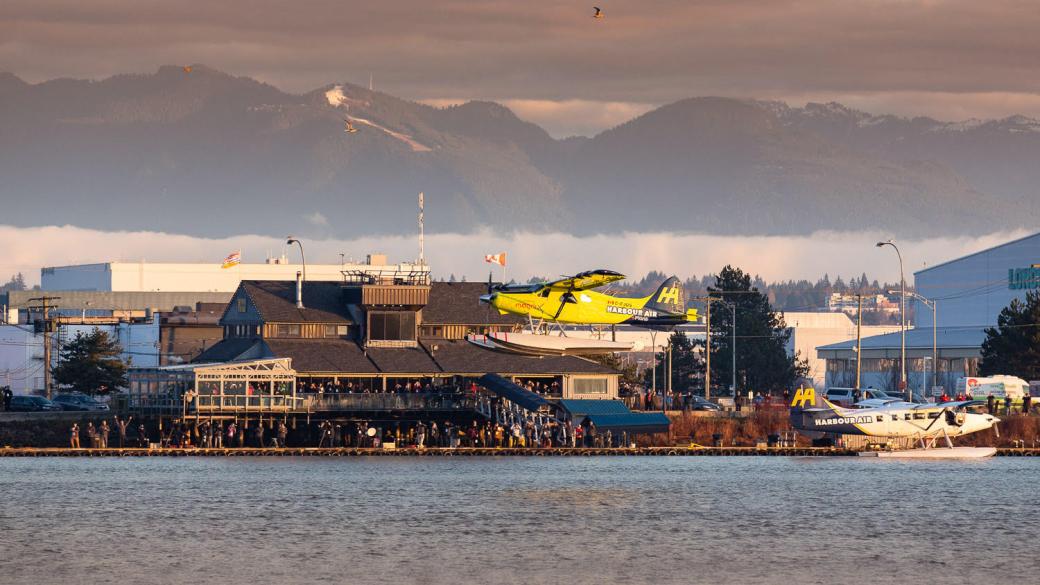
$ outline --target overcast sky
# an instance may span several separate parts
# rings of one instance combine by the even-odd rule
[[[372,73],[376,88],[405,97],[442,103],[476,98],[500,100],[557,134],[588,133],[621,122],[654,106],[691,96],[714,95],[784,99],[798,105],[807,101],[837,100],[870,111],[954,119],[1040,113],[1040,7],[1032,0],[724,0],[554,2],[533,0],[415,1],[279,0],[180,2],[144,0],[4,0],[0,15],[0,69],[34,82],[59,77],[101,78],[124,72],[152,72],[161,64],[203,63],[234,74],[251,76],[290,91],[306,91],[338,80],[366,84]],[[592,19],[592,4],[603,6],[606,18]]]

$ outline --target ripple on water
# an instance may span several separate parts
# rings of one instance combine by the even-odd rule
[[[0,513],[0,573],[3,584],[82,581],[160,583],[471,583],[825,583],[910,582],[939,570],[945,582],[1031,582],[1039,567],[1033,553],[996,563],[1010,551],[1031,551],[1040,515],[1030,498],[1040,462],[1032,459],[996,459],[983,462],[917,462],[913,464],[845,459],[721,458],[541,458],[229,459],[0,459],[0,488],[5,498]]]

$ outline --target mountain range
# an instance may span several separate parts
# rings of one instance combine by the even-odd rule
[[[417,192],[425,191],[427,231],[466,233],[485,226],[500,231],[564,231],[578,234],[661,231],[759,235],[804,234],[819,230],[881,229],[899,235],[954,235],[1035,226],[1040,218],[1035,188],[1040,182],[1040,121],[1016,115],[1002,120],[957,122],[868,114],[833,103],[792,107],[783,103],[715,97],[693,98],[666,105],[594,136],[557,139],[495,102],[476,101],[440,109],[346,83],[329,85],[304,94],[291,94],[264,83],[196,65],[189,68],[166,66],[149,75],[120,75],[99,81],[60,79],[30,85],[11,73],[0,73],[0,223],[20,226],[66,224],[110,230],[157,230],[206,236],[297,233],[340,237],[413,232]],[[344,132],[347,118],[358,132]]]

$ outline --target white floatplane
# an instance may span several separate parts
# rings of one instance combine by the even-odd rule
[[[920,445],[919,449],[861,453],[867,456],[899,458],[975,458],[993,456],[997,449],[989,447],[954,447],[951,439],[992,428],[999,422],[998,418],[983,411],[986,405],[984,401],[967,401],[920,404],[898,401],[873,401],[865,408],[843,408],[830,402],[812,388],[802,388],[797,391],[790,407],[790,421],[793,428],[812,434],[835,435],[859,435],[871,437],[912,439]],[[937,446],[938,440],[943,440],[944,446]]]

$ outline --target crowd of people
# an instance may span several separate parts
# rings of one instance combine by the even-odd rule
[[[113,446],[121,448],[130,446],[147,447],[147,435],[144,424],[139,424],[135,440],[136,444],[132,444],[128,437],[128,430],[133,419],[132,415],[122,420],[119,416],[114,416],[112,425],[109,425],[108,419],[104,419],[96,426],[92,420],[88,422],[84,430],[86,435],[86,443],[81,440],[82,431],[78,423],[73,423],[69,430],[69,442],[71,448],[80,448],[84,447],[105,449],[110,447],[109,440],[114,429],[116,433],[117,443]]]

